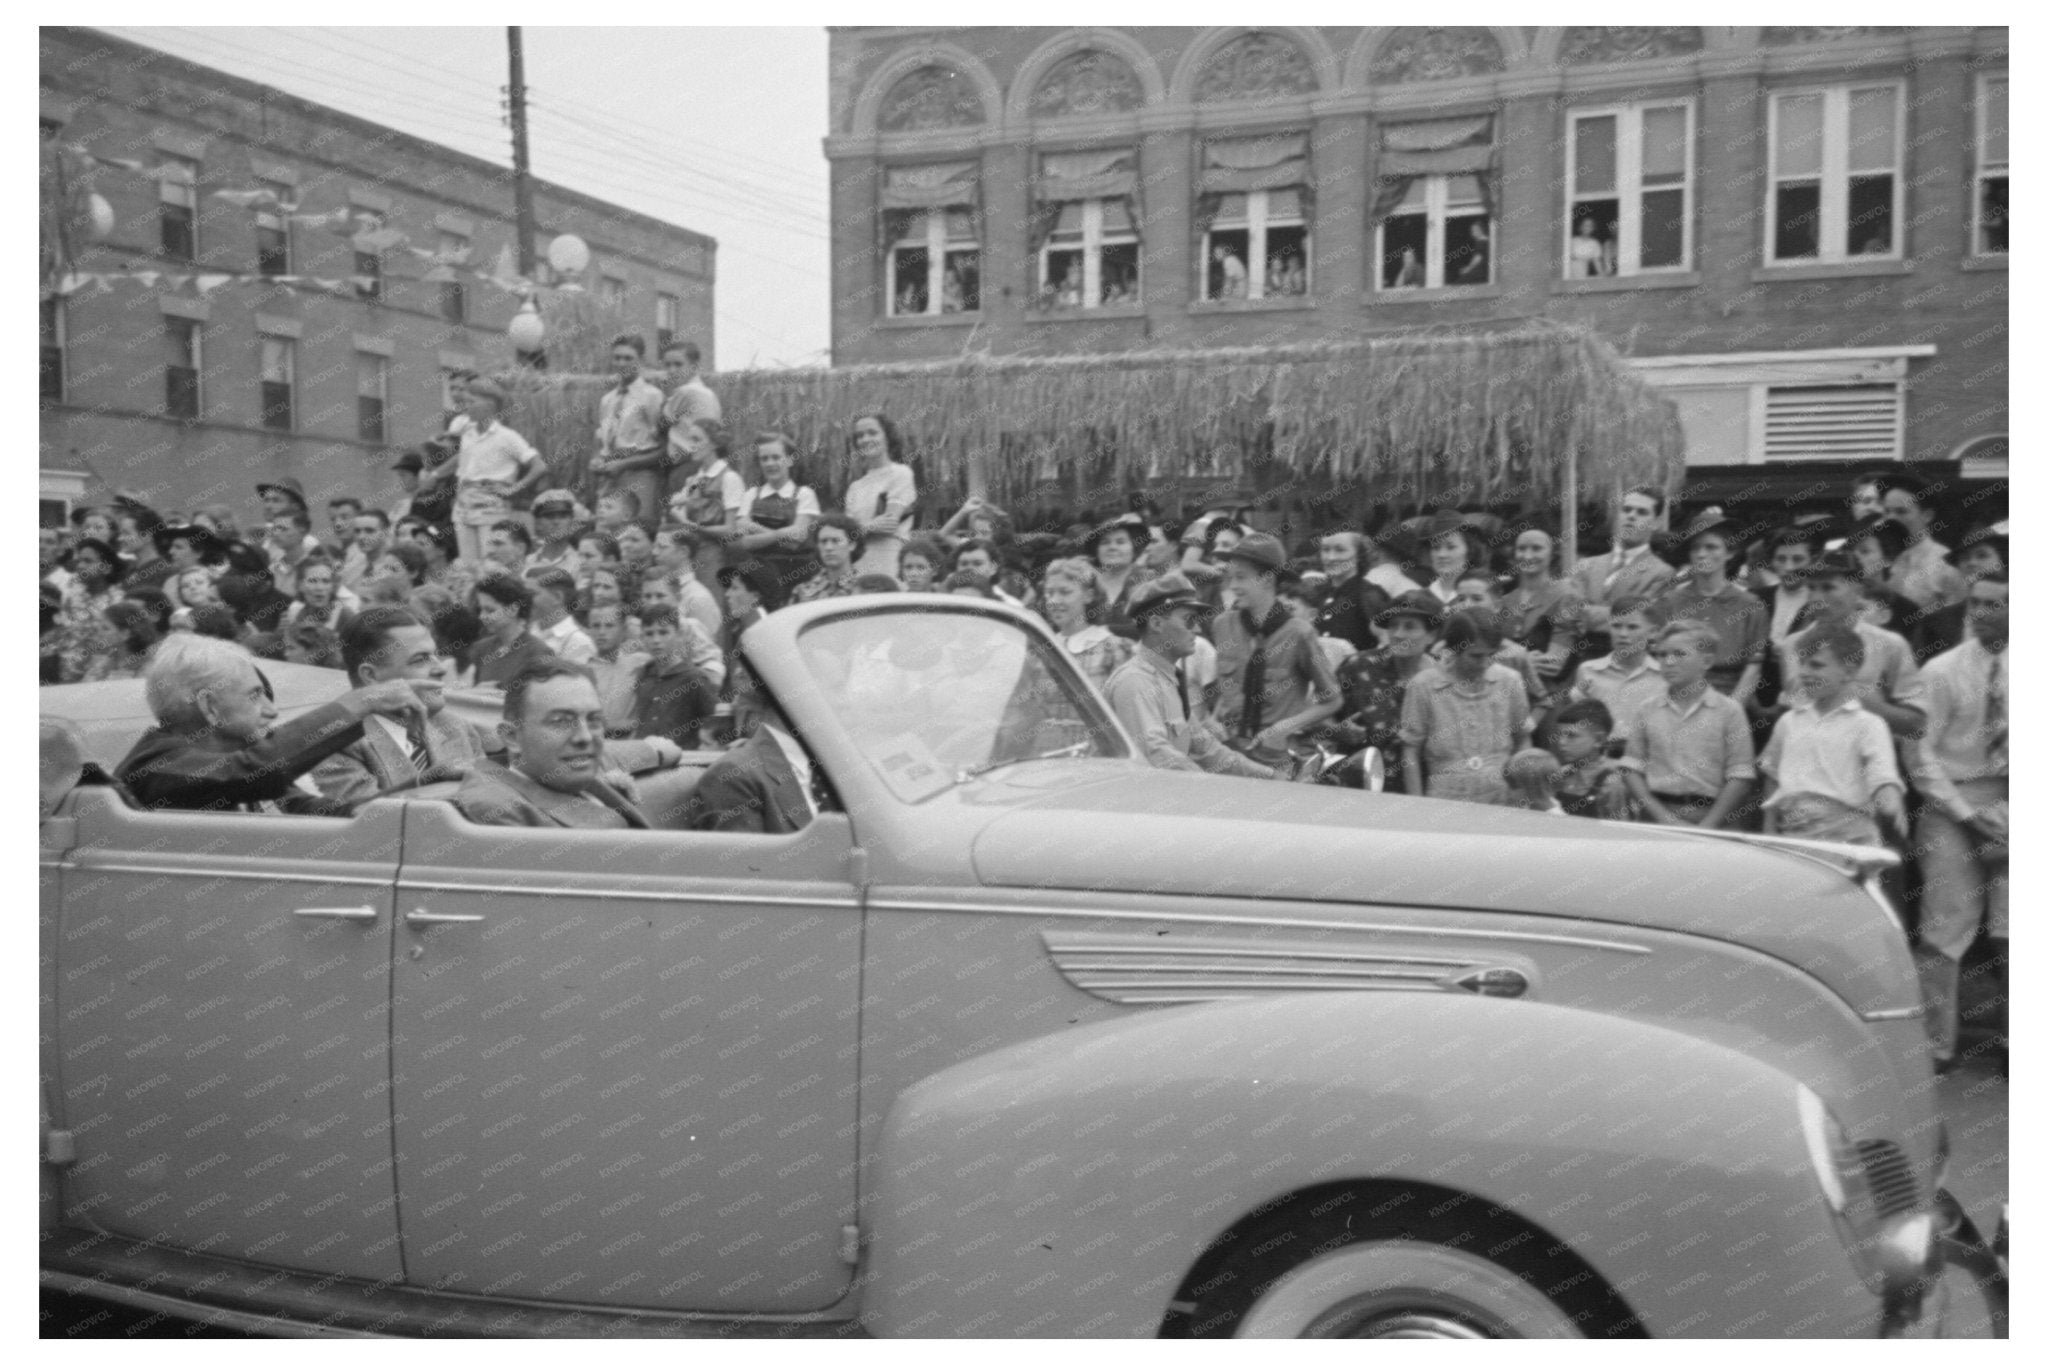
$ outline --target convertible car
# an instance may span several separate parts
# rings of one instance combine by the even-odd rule
[[[136,684],[46,690],[41,872],[41,1261],[44,1285],[255,1331],[450,1336],[1900,1336],[1999,1321],[2005,1287],[1978,1233],[1940,1188],[1946,1151],[1906,939],[1876,880],[1887,853],[1585,821],[1367,792],[1154,771],[1052,637],[1020,611],[964,598],[881,596],[789,607],[750,629],[742,646],[830,787],[821,814],[793,835],[687,832],[677,816],[705,761],[642,778],[654,832],[475,827],[434,786],[369,803],[350,818],[142,811],[100,774],[147,723]],[[287,711],[341,691],[340,675],[300,671],[278,682]]]

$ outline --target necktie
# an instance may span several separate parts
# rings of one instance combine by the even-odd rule
[[[423,780],[427,774],[432,764],[423,721],[418,716],[409,716],[406,722],[404,731],[409,757],[416,773]]]
[[[1606,576],[1603,582],[1603,587],[1611,587],[1622,571],[1626,564],[1626,560],[1623,551],[1617,549],[1614,553],[1614,566]]]
[[[2009,736],[2004,655],[2002,651],[1993,654],[1984,715],[1986,756],[1991,763],[2001,768],[2007,767],[2009,763],[2008,744]]]
[[[1188,698],[1187,678],[1185,672],[1177,666],[1174,668],[1181,710],[1181,717],[1184,721],[1190,718],[1191,714]]]

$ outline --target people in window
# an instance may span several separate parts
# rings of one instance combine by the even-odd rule
[[[1226,246],[1218,245],[1213,248],[1212,255],[1220,273],[1221,282],[1215,297],[1222,299],[1245,298],[1248,292],[1248,274],[1243,260]]]
[[[1575,277],[1603,277],[1614,274],[1611,243],[1600,240],[1598,223],[1591,217],[1583,217],[1578,220],[1570,247],[1569,262],[1570,274]]]

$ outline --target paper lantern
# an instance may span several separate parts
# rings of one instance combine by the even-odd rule
[[[508,325],[507,334],[516,349],[522,352],[539,351],[545,338],[546,331],[542,318],[530,303],[518,312]]]
[[[113,208],[107,199],[95,192],[88,195],[85,207],[85,225],[92,241],[103,242],[109,238],[115,225],[115,216]]]
[[[547,250],[547,261],[557,271],[564,274],[575,274],[586,268],[590,262],[591,254],[588,245],[579,237],[572,234],[564,234],[553,238]]]

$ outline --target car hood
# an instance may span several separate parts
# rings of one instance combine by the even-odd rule
[[[1047,785],[1048,774],[1016,770],[1004,796],[1023,800],[988,820],[972,843],[973,868],[983,885],[1359,905],[1381,904],[1570,917],[1701,935],[1748,945],[1804,968],[1851,1001],[1869,993],[1870,936],[1898,933],[1862,888],[1835,869],[1788,850],[1636,825],[1551,816],[1474,804],[1140,769],[1104,779]]]

